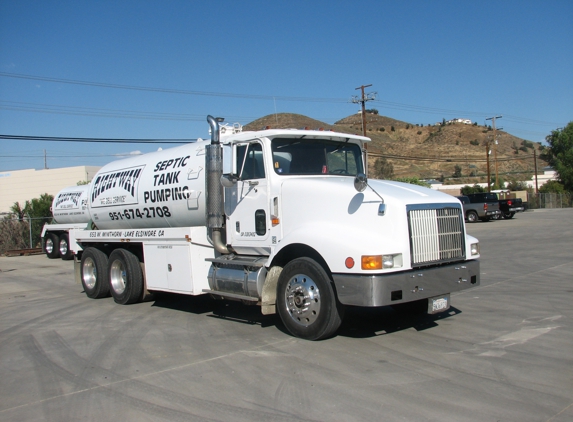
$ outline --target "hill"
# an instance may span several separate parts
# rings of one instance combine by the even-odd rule
[[[502,131],[497,131],[497,147],[493,142],[493,131],[490,127],[458,123],[423,126],[401,121],[376,114],[366,114],[367,136],[373,140],[368,146],[369,156],[369,174],[373,176],[374,162],[381,157],[385,158],[394,166],[394,177],[415,177],[427,179],[443,178],[451,183],[466,183],[485,182],[487,173],[486,144],[490,143],[490,170],[492,177],[495,176],[495,157],[497,148],[497,164],[499,177],[504,180],[528,180],[534,172],[533,150],[537,150],[539,170],[548,164],[538,157],[543,148],[540,144],[524,140]],[[303,128],[332,130],[344,133],[362,134],[362,119],[359,113],[344,118],[331,125],[302,115],[289,113],[267,115],[244,126],[243,130],[259,130],[266,127],[279,128]],[[453,178],[457,165],[461,171],[463,178]]]

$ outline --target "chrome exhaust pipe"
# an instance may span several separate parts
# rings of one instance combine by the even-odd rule
[[[210,115],[206,117],[211,129],[211,144],[206,147],[206,215],[208,234],[215,249],[222,254],[229,254],[230,252],[223,240],[224,234],[223,230],[225,221],[224,214],[224,210],[223,187],[220,181],[223,173],[222,162],[222,149],[220,142],[219,120]]]

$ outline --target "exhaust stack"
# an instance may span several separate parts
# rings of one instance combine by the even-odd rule
[[[223,173],[222,160],[222,148],[220,144],[220,137],[219,122],[223,120],[210,115],[206,117],[211,129],[211,144],[206,147],[206,215],[208,234],[212,242],[215,249],[222,254],[229,254],[230,252],[223,240],[224,219],[224,208],[223,189],[220,180]]]

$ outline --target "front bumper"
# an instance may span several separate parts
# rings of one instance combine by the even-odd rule
[[[382,275],[333,274],[333,278],[339,300],[342,304],[369,307],[377,307],[409,302],[463,290],[480,285],[479,261],[472,260],[458,263]]]

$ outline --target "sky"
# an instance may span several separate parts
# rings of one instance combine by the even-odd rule
[[[359,105],[351,102],[361,85],[371,85],[365,91],[376,96],[365,107],[377,109],[381,115],[415,124],[426,124],[463,117],[481,124],[491,124],[487,117],[504,116],[495,122],[503,130],[524,139],[538,142],[573,119],[573,0],[519,1],[321,1],[263,1],[125,0],[75,1],[0,0],[0,135],[32,137],[124,139],[209,139],[207,115],[224,117],[226,122],[245,124],[272,113],[298,113],[331,124],[358,111]],[[58,168],[85,165],[100,166],[129,154],[150,152],[170,144],[57,142],[23,139],[0,139],[0,172],[24,169]]]

